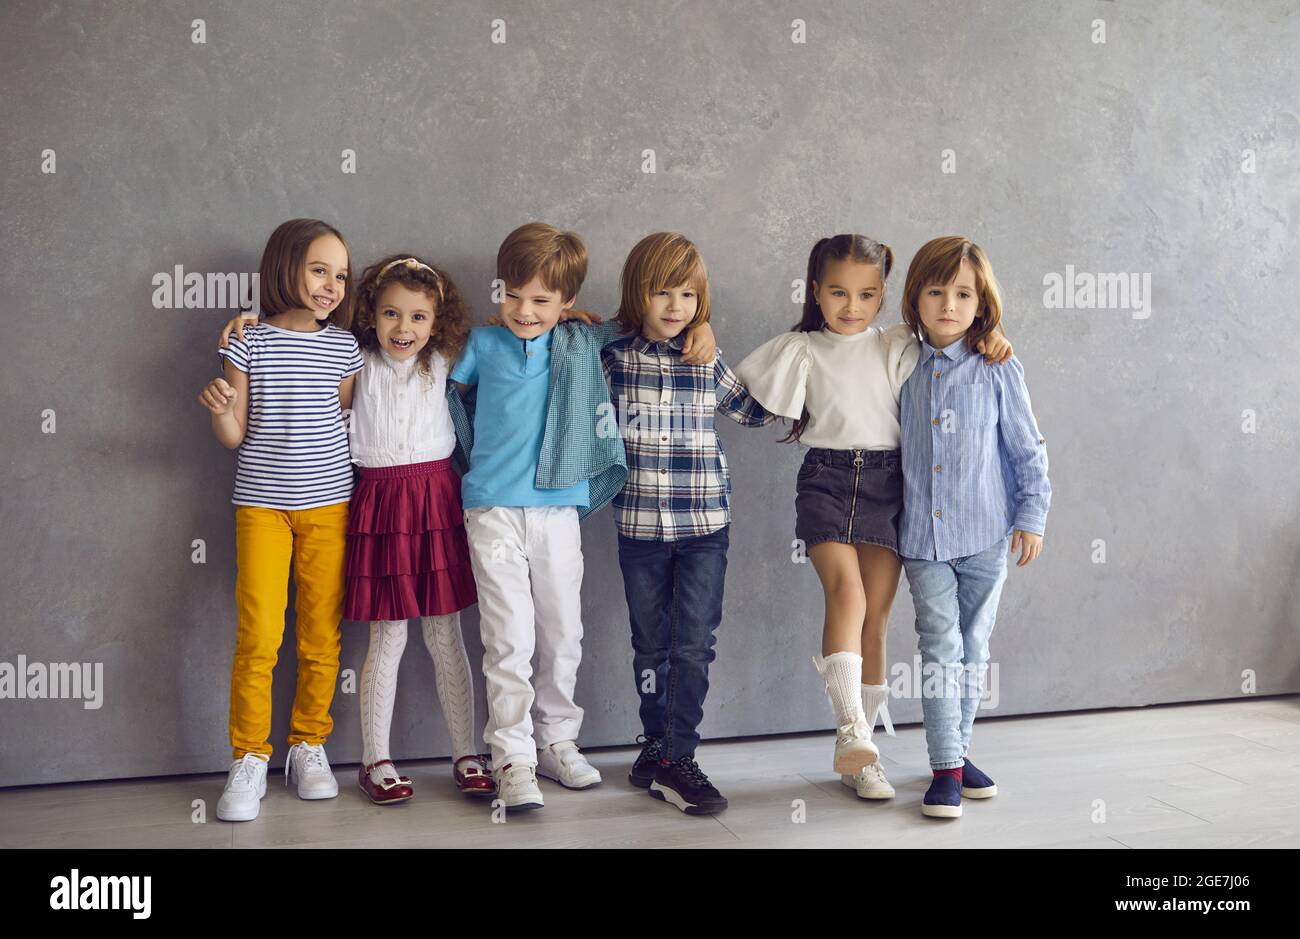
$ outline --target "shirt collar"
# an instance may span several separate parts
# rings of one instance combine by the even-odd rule
[[[670,339],[662,341],[651,340],[642,333],[638,332],[632,340],[631,345],[635,351],[650,354],[669,354],[669,349],[680,353],[685,341],[686,331],[685,329]]]
[[[967,337],[963,336],[957,340],[944,347],[937,349],[930,344],[928,340],[922,342],[921,362],[926,362],[933,357],[940,354],[955,362],[959,362],[972,353],[966,342]]]

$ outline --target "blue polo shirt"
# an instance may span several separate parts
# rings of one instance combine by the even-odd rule
[[[451,381],[478,387],[469,470],[462,479],[462,503],[466,509],[480,507],[569,505],[586,508],[589,504],[589,486],[586,480],[565,489],[543,489],[536,486],[539,457],[547,418],[553,329],[532,340],[521,340],[503,326],[473,328],[464,351],[449,376]]]

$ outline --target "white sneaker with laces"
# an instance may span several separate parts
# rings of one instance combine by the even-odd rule
[[[217,818],[224,821],[249,821],[257,818],[260,810],[260,801],[266,794],[268,761],[255,753],[247,753],[244,757],[232,763],[224,789],[216,808]]]
[[[834,771],[843,774],[856,774],[865,766],[877,762],[879,757],[879,751],[871,739],[871,728],[865,719],[859,718],[852,723],[838,726],[834,756]]]
[[[496,774],[497,796],[508,811],[512,810],[521,811],[544,807],[544,801],[537,780],[534,766],[526,763],[506,763]]]
[[[338,795],[338,783],[330,768],[323,746],[298,743],[290,748],[285,770],[285,784],[289,786],[291,778],[296,780],[298,796],[306,800],[313,800],[333,798]]]
[[[864,767],[860,772],[854,775],[842,775],[841,780],[843,784],[856,790],[857,797],[865,799],[887,799],[895,797],[895,790],[887,779],[879,761]]]
[[[538,750],[537,774],[551,779],[570,789],[586,789],[599,784],[603,780],[600,774],[579,750],[574,741],[562,741]]]

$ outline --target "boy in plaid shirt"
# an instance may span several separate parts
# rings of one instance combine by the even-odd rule
[[[713,416],[716,410],[745,426],[760,426],[773,420],[718,355],[710,365],[689,365],[681,359],[686,330],[709,321],[707,273],[696,247],[682,235],[670,232],[648,235],[631,251],[622,273],[622,300],[616,321],[633,334],[604,346],[601,357],[626,450],[629,478],[613,502],[622,571],[629,610],[644,746],[630,773],[630,781],[689,814],[713,814],[728,805],[694,760],[722,604],[728,545],[730,480],[725,456],[715,434]]]

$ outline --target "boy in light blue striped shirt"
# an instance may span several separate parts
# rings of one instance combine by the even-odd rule
[[[1033,416],[1020,362],[1013,355],[1004,365],[990,366],[973,350],[979,341],[1001,326],[1000,290],[983,250],[968,240],[950,235],[927,243],[914,257],[908,272],[902,305],[904,322],[924,338],[918,364],[902,390],[900,406],[904,499],[899,548],[911,587],[924,677],[922,707],[933,780],[923,800],[922,813],[932,817],[961,817],[961,799],[995,796],[996,784],[966,758],[988,663],[988,643],[1006,573],[1008,548],[1021,551],[1018,566],[1028,565],[1041,551],[1051,493],[1045,444]]]

